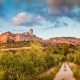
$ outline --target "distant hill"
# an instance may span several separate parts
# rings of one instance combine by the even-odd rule
[[[42,42],[54,45],[55,44],[62,44],[62,43],[75,45],[79,45],[80,43],[80,38],[70,37],[54,37],[56,38],[51,38],[47,40],[45,40]]]

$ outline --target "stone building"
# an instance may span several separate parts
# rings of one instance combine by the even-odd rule
[[[0,35],[0,42],[3,43],[9,42],[12,41],[16,42],[21,41],[36,40],[41,40],[41,38],[37,37],[35,36],[37,35],[33,35],[33,29],[31,29],[27,32],[21,33],[16,33],[16,34],[9,32],[5,32]]]

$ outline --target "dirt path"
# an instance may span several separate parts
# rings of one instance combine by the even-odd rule
[[[0,49],[0,51],[8,51],[12,50],[13,51],[26,49],[30,49],[30,47],[21,47],[19,48],[10,48],[4,49]]]
[[[0,49],[0,51],[11,51],[22,50],[31,49],[31,47],[21,47],[17,48],[10,48]],[[43,47],[39,47],[43,49],[45,48]]]
[[[59,72],[57,73],[54,79],[55,80],[76,80],[74,77],[73,73],[67,63],[63,63],[61,67]]]

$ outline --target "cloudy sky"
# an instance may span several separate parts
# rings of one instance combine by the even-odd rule
[[[0,33],[7,31],[11,31],[15,33],[16,32],[22,32],[20,33],[27,31],[31,28],[34,29],[34,34],[36,34],[36,35],[45,39],[53,37],[59,37],[63,36],[70,37],[80,37],[80,0],[0,0]]]

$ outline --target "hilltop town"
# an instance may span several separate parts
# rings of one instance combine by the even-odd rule
[[[21,33],[15,33],[15,34],[11,32],[5,32],[0,35],[0,41],[1,43],[14,42],[26,41],[33,40],[40,40],[42,39],[33,34],[33,29],[31,29],[27,32]]]
[[[14,42],[20,42],[24,41],[35,40],[40,41],[45,44],[52,44],[52,45],[64,43],[66,44],[79,45],[80,43],[80,38],[70,37],[59,37],[51,38],[46,40],[42,40],[44,39],[38,37],[35,35],[34,34],[33,29],[28,29],[30,30],[23,33],[15,33],[15,34],[11,32],[7,31],[9,32],[5,32],[0,35],[0,43]]]

